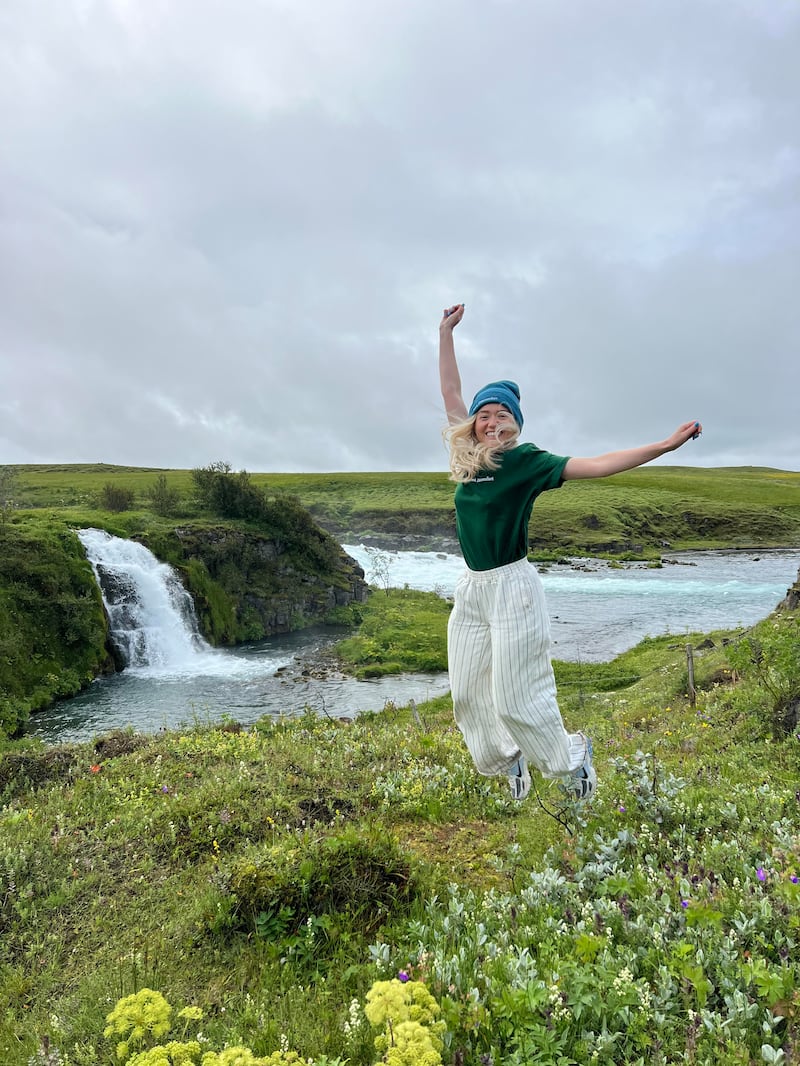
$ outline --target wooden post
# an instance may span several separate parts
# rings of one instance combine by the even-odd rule
[[[414,699],[413,698],[409,700],[409,707],[411,710],[415,721],[421,732],[423,729],[423,724]]]
[[[688,683],[690,705],[695,707],[696,699],[696,692],[694,680],[694,672],[693,649],[692,644],[686,644],[686,651],[687,661]]]

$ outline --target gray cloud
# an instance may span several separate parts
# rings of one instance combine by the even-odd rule
[[[4,150],[0,169],[0,463],[94,461],[189,467],[221,458],[252,470],[443,469],[436,360],[440,307],[459,299],[468,304],[457,342],[466,392],[499,375],[522,384],[527,437],[561,454],[588,454],[657,439],[689,416],[704,419],[706,433],[671,460],[706,465],[768,465],[800,469],[797,422],[800,129],[800,8],[746,0],[545,2],[456,0],[368,5],[362,0],[139,4],[118,0],[74,0],[46,6],[6,0],[0,26],[0,89]]]

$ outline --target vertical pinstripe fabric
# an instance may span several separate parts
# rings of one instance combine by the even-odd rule
[[[489,571],[466,571],[455,587],[455,605],[448,624],[448,653],[450,682],[456,721],[479,772],[486,775],[506,773],[521,753],[546,777],[561,776],[580,767],[586,747],[582,735],[566,733],[556,698],[556,687],[550,657],[550,625],[542,584],[536,569],[525,559]]]

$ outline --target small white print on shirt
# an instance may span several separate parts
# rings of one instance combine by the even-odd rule
[[[477,477],[473,479],[473,483],[492,482],[495,480],[494,476],[484,476],[482,477]]]

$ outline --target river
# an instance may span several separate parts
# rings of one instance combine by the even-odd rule
[[[797,576],[800,559],[799,550],[772,550],[768,551],[723,551],[675,553],[663,556],[663,565],[656,570],[645,563],[628,563],[618,567],[596,559],[573,559],[567,564],[538,565],[550,610],[554,658],[570,661],[607,661],[636,644],[644,637],[670,633],[678,635],[751,625],[775,608]],[[380,585],[386,577],[392,586],[434,590],[451,597],[464,560],[456,554],[409,552],[380,552],[358,545],[345,545],[345,549],[362,565],[369,581]]]
[[[446,674],[410,675],[358,682],[331,668],[330,649],[343,633],[321,627],[229,650],[200,647],[188,662],[129,667],[113,677],[97,679],[83,694],[32,716],[26,733],[50,743],[85,741],[114,729],[131,727],[144,733],[230,719],[246,724],[266,714],[298,715],[307,707],[316,713],[340,716],[423,700],[448,691]],[[800,551],[682,553],[667,557],[660,570],[633,563],[618,569],[594,560],[574,560],[568,565],[539,566],[551,613],[554,657],[566,660],[607,661],[645,637],[668,633],[682,635],[753,624],[773,610],[797,575]],[[451,594],[464,560],[455,554],[423,552],[374,552],[360,545],[343,546],[364,568],[369,581]]]

